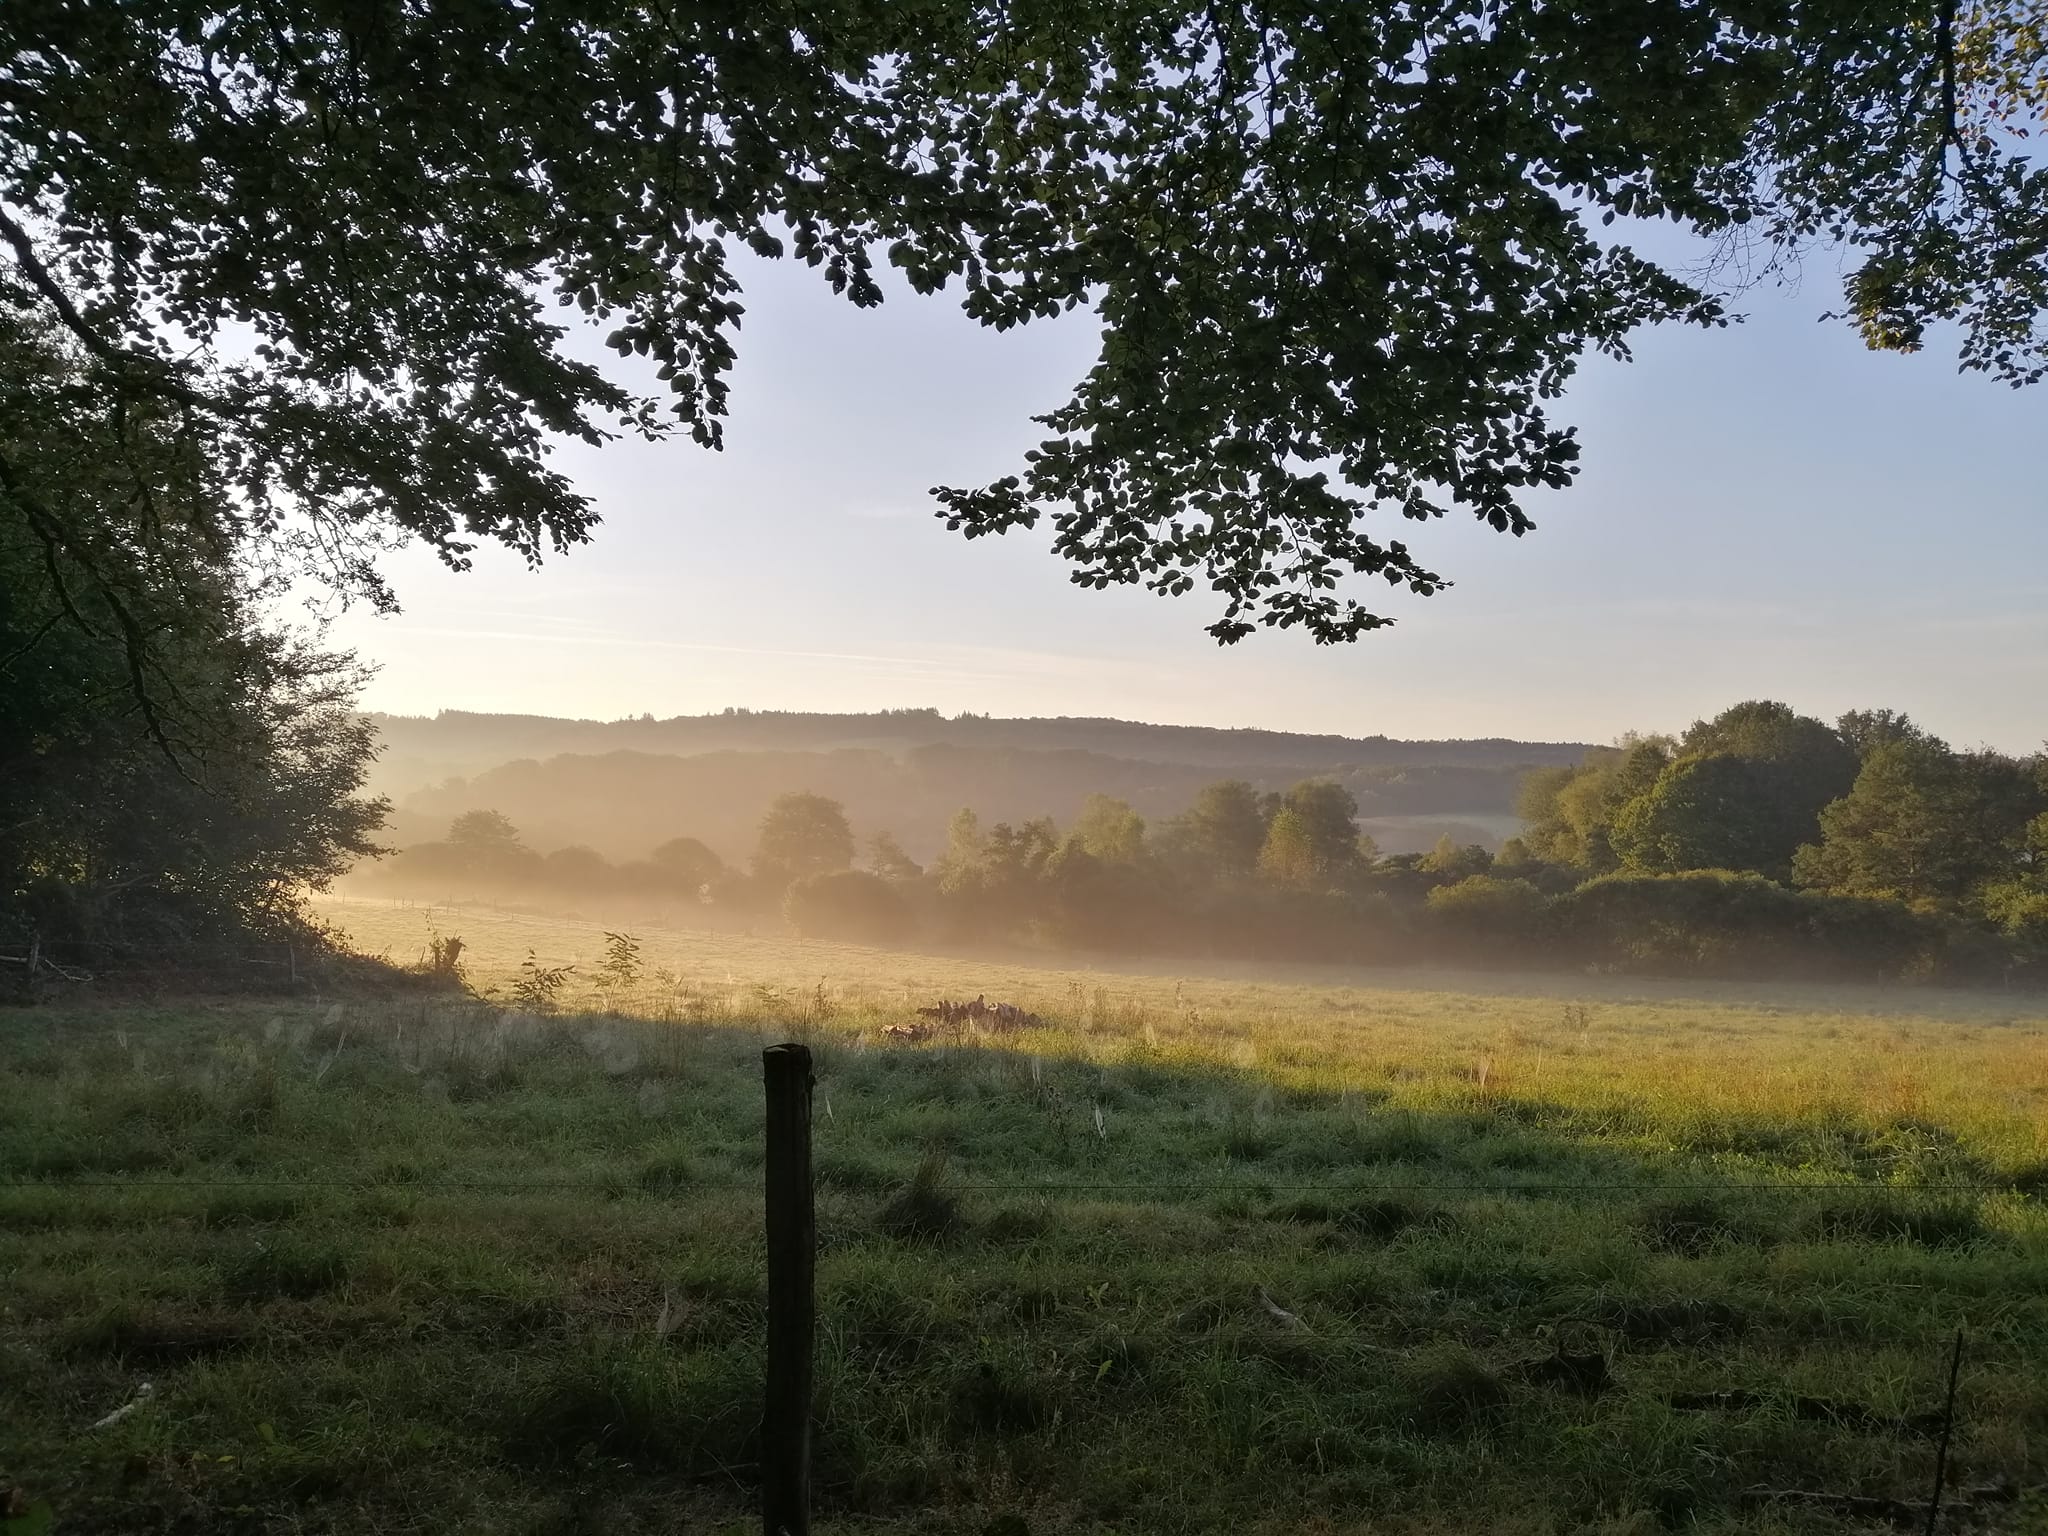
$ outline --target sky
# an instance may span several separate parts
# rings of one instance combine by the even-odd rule
[[[1583,471],[1575,487],[1530,502],[1538,529],[1520,540],[1464,519],[1381,525],[1456,584],[1427,600],[1373,582],[1367,600],[1398,623],[1342,648],[1271,630],[1224,649],[1202,632],[1220,608],[1202,588],[1180,599],[1073,587],[1044,527],[969,542],[934,517],[929,486],[980,484],[1014,471],[1040,434],[1028,418],[1060,403],[1092,359],[1096,333],[1085,314],[998,335],[963,317],[946,295],[854,310],[806,267],[752,261],[724,452],[677,441],[563,447],[555,459],[603,515],[593,541],[530,572],[516,557],[486,551],[461,575],[412,550],[387,561],[403,614],[344,613],[331,636],[378,666],[365,706],[410,715],[457,708],[602,719],[748,708],[841,711],[917,706],[1003,715],[1069,715],[1350,734],[1606,741],[1627,730],[1677,730],[1740,699],[1771,696],[1828,719],[1851,707],[1899,708],[1957,745],[2032,752],[2048,740],[2048,388],[2017,391],[1956,369],[1951,348],[1906,357],[1867,353],[1845,325],[1820,319],[1841,290],[1833,263],[1812,260],[1797,286],[1753,288],[1738,303],[1746,323],[1712,333],[1670,326],[1638,334],[1632,363],[1588,360],[1556,413],[1581,429]]]

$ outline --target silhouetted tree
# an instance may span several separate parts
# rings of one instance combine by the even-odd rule
[[[523,848],[519,833],[510,819],[497,811],[481,809],[467,812],[455,818],[450,827],[446,841],[453,847],[482,854],[498,854],[515,852]]]
[[[376,748],[373,728],[354,706],[363,675],[350,655],[324,652],[314,640],[274,623],[276,590],[238,560],[231,529],[240,511],[215,467],[194,455],[175,404],[138,395],[111,419],[92,407],[108,365],[24,322],[28,297],[0,263],[0,945],[31,945],[89,968],[157,961],[199,966],[253,934],[303,933],[302,895],[373,852],[386,804],[361,794]],[[64,529],[85,529],[77,548]]]
[[[1168,840],[1176,849],[1185,849],[1185,863],[1213,878],[1232,878],[1250,875],[1256,868],[1267,836],[1266,815],[1255,787],[1243,780],[1224,780],[1202,788],[1186,814],[1174,819]]]
[[[846,870],[852,863],[855,844],[842,805],[821,795],[799,792],[780,796],[770,805],[761,822],[753,862],[755,878],[777,892],[803,876]]]
[[[714,851],[697,838],[685,836],[667,840],[652,850],[649,859],[661,884],[677,894],[696,896],[725,872],[724,863]]]

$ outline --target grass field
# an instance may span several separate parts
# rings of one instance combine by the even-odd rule
[[[945,1531],[1816,1531],[1871,1526],[1926,1499],[1954,1329],[1967,1330],[1952,1466],[1968,1529],[2048,1530],[2048,1024],[2040,1002],[1998,996],[1220,968],[1183,977],[873,952],[748,936],[645,932],[638,981],[599,993],[600,929],[517,914],[340,902],[328,911],[367,950],[412,962],[435,930],[464,937],[476,999],[446,996],[58,1004],[0,1015],[0,1476],[55,1512],[57,1531],[653,1531],[749,1525],[761,1348],[759,1047],[794,1036],[817,1052],[821,1316],[817,1456],[821,1527]],[[981,994],[1036,1010],[1042,1028],[905,1043],[882,1033],[937,997]],[[547,1013],[505,1006],[527,952],[573,970]]]

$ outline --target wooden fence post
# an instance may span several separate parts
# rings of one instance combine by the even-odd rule
[[[763,1049],[766,1102],[765,1201],[768,1291],[765,1395],[761,1453],[763,1512],[766,1536],[809,1536],[810,1420],[813,1387],[815,1230],[811,1158],[812,1059],[808,1046],[784,1043]]]

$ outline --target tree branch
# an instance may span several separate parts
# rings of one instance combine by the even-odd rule
[[[35,649],[65,615],[60,611],[49,616],[30,638],[0,658],[0,674],[4,674],[19,660]]]
[[[1966,162],[1969,156],[1958,131],[1958,99],[1955,30],[1957,0],[1937,0],[1936,31],[1936,44],[1941,74],[1941,127],[1944,144],[1954,146]]]
[[[0,233],[12,247],[18,264],[36,291],[51,305],[66,328],[96,357],[123,376],[132,378],[136,363],[146,361],[165,367],[158,360],[124,350],[102,336],[85,318],[37,254],[29,234],[0,205]],[[210,405],[205,397],[166,377],[138,381],[152,391],[189,404]]]
[[[99,638],[102,634],[80,613],[62,579],[58,554],[77,555],[61,532],[62,520],[27,486],[6,456],[0,453],[0,488],[21,508],[32,532],[43,546],[45,562],[64,613],[87,635]],[[147,639],[134,616],[96,572],[93,579],[121,631],[129,688],[142,714],[150,737],[182,775],[184,770],[148,688],[144,671]]]

